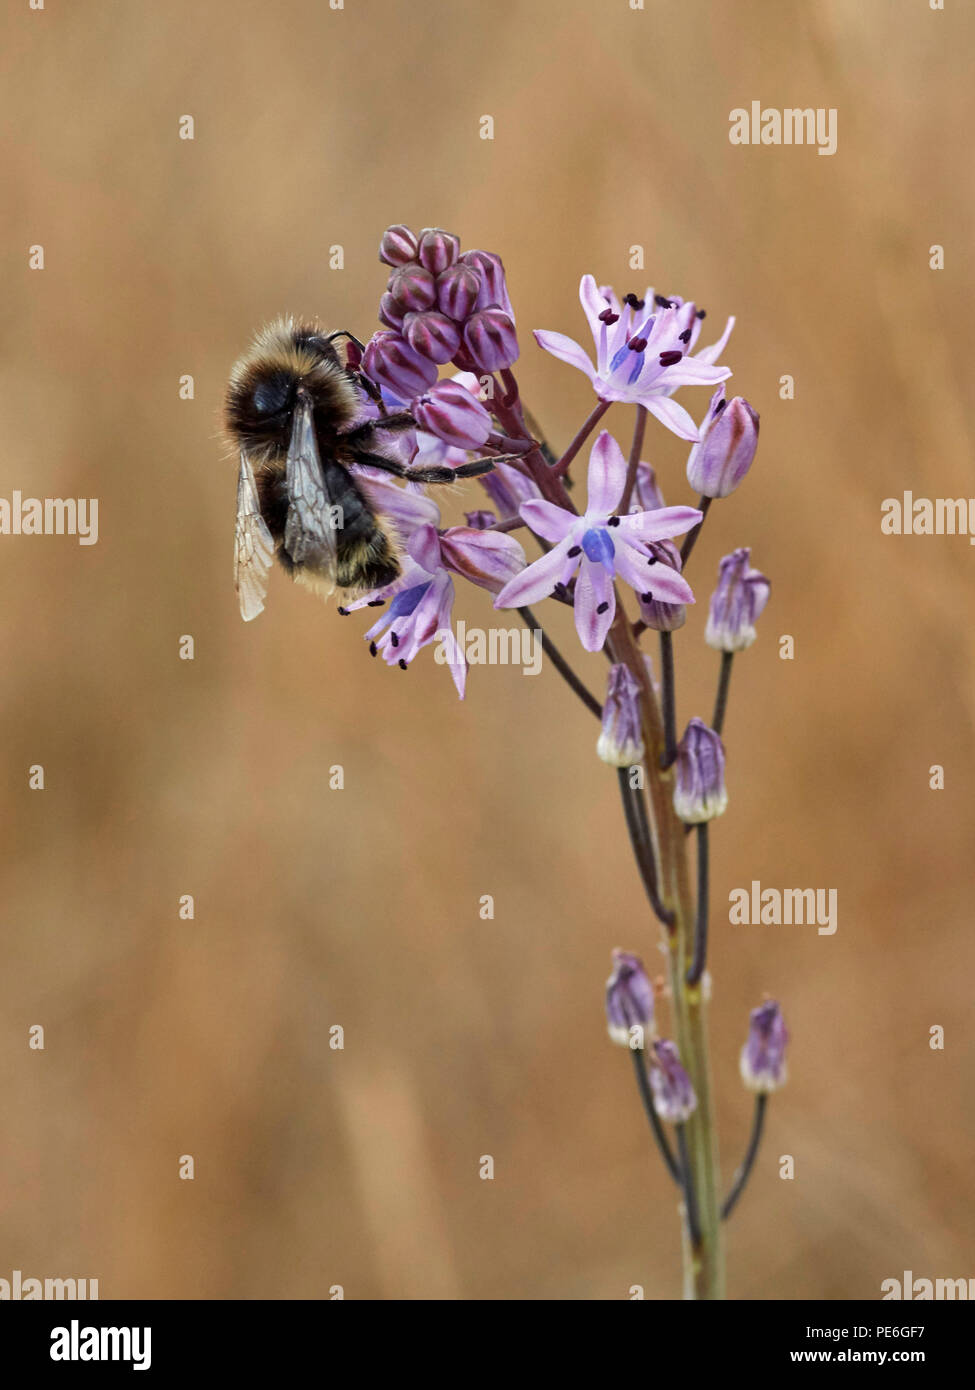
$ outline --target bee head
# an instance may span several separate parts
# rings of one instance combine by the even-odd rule
[[[289,446],[293,416],[299,392],[311,398],[317,426],[323,435],[340,430],[350,422],[358,408],[357,393],[333,345],[315,328],[297,327],[288,319],[266,327],[233,369],[226,397],[225,414],[227,429],[236,447],[244,449],[256,464],[285,458]]]

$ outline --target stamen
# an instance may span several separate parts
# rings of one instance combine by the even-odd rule
[[[395,648],[399,646],[399,637],[395,631],[391,631],[390,636],[392,645]]]
[[[691,329],[689,328],[682,332],[679,336],[679,340],[685,343],[685,344],[689,342],[691,337]]]
[[[399,667],[403,670],[407,670],[407,663],[405,659],[401,658],[398,663]]]
[[[636,337],[628,340],[627,347],[632,351],[638,353],[645,351],[648,339],[640,337]]]
[[[577,545],[570,548],[567,553],[569,558],[574,558],[580,554],[582,550],[581,546]]]
[[[620,516],[612,516],[608,518],[607,523],[608,526],[613,527],[620,525]]]
[[[728,403],[726,399],[722,399],[715,408],[714,413],[716,417],[725,407]]]
[[[677,363],[681,360],[684,355],[682,351],[676,350],[669,350],[659,354],[659,362],[662,367],[668,367]]]
[[[623,302],[638,311],[645,307],[645,301],[637,297],[635,293],[631,292],[625,295]]]
[[[658,561],[658,557],[655,555],[651,555],[648,559],[648,565],[655,565]]]
[[[648,603],[652,601],[653,597],[652,593],[648,591],[645,593],[640,595],[641,601],[645,603]]]
[[[384,599],[378,598],[380,599],[375,599],[368,602],[366,606],[372,607],[381,606],[385,603]]]
[[[349,610],[339,605],[336,610],[339,615],[344,616],[349,616]]]
[[[377,644],[373,640],[369,646],[370,655],[374,657],[377,655]]]
[[[610,327],[618,321],[619,315],[613,312],[612,308],[607,308],[598,315],[599,321]]]
[[[597,614],[602,614],[608,611],[609,605],[608,601],[606,601],[597,606]]]
[[[696,310],[696,316],[699,320],[703,320],[706,316],[706,310],[702,309]]]
[[[662,308],[668,309],[673,307],[673,302],[669,299],[659,294],[654,297],[656,305]]]

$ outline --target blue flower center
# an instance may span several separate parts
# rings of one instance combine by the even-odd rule
[[[411,615],[415,610],[432,581],[427,581],[403,591],[396,596],[390,606],[387,616],[390,621],[394,621],[399,618]]]
[[[606,528],[591,528],[584,533],[581,542],[582,548],[587,558],[594,563],[600,564],[612,574],[614,567],[615,547],[611,536]]]

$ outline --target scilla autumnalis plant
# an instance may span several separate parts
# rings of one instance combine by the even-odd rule
[[[385,231],[379,252],[390,274],[378,311],[382,329],[348,361],[374,384],[362,412],[409,411],[417,425],[390,444],[402,459],[457,466],[475,455],[508,459],[480,479],[485,504],[466,515],[464,526],[443,526],[436,501],[413,483],[404,488],[366,467],[357,478],[396,530],[405,562],[394,584],[358,597],[343,609],[383,608],[365,634],[372,655],[405,670],[424,648],[438,642],[460,697],[464,697],[469,666],[453,627],[458,580],[488,589],[498,609],[515,609],[527,626],[542,633],[543,653],[599,723],[595,750],[616,772],[632,852],[667,962],[668,983],[656,991],[638,955],[615,950],[605,998],[610,1037],[628,1050],[654,1143],[677,1190],[683,1237],[683,1293],[689,1300],[725,1297],[723,1230],[752,1170],[771,1093],[785,1082],[787,1033],[778,1004],[769,999],[753,1010],[740,1061],[741,1078],[756,1097],[751,1142],[729,1190],[721,1188],[708,1050],[708,855],[710,826],[727,808],[723,729],[733,662],[753,641],[770,586],[741,547],[722,559],[703,636],[721,657],[711,723],[694,716],[678,734],[674,640],[696,598],[687,579],[688,562],[712,505],[742,484],[755,457],[760,419],[746,400],[725,395],[731,369],[721,362],[735,321],[729,319],[717,340],[701,347],[705,311],[677,295],[617,293],[585,274],[579,295],[592,346],[553,331],[535,331],[534,343],[590,380],[594,398],[590,414],[559,458],[538,437],[514,372],[521,348],[502,261],[493,253],[461,250],[458,238],[434,227],[418,233],[398,224]],[[608,657],[607,690],[597,699],[539,623],[534,605],[568,605],[582,649]],[[669,431],[688,444],[686,474],[697,505],[666,505],[643,448],[649,425]],[[706,387],[713,393],[700,425],[674,394],[687,387]],[[627,451],[603,424],[611,412],[633,415]],[[653,639],[659,645],[659,684],[644,646]],[[658,1034],[659,1004],[667,1003],[667,1037]]]

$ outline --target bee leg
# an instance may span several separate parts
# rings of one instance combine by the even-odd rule
[[[353,445],[366,444],[373,442],[372,437],[376,430],[404,430],[416,427],[416,423],[409,411],[403,410],[382,416],[379,420],[370,420],[356,426],[343,435],[343,441]]]
[[[357,463],[378,468],[411,482],[431,484],[448,484],[464,478],[479,476],[493,470],[496,464],[516,461],[523,458],[523,454],[511,454],[473,460],[454,468],[443,465],[414,466],[409,467],[384,456],[357,450],[354,456]]]

